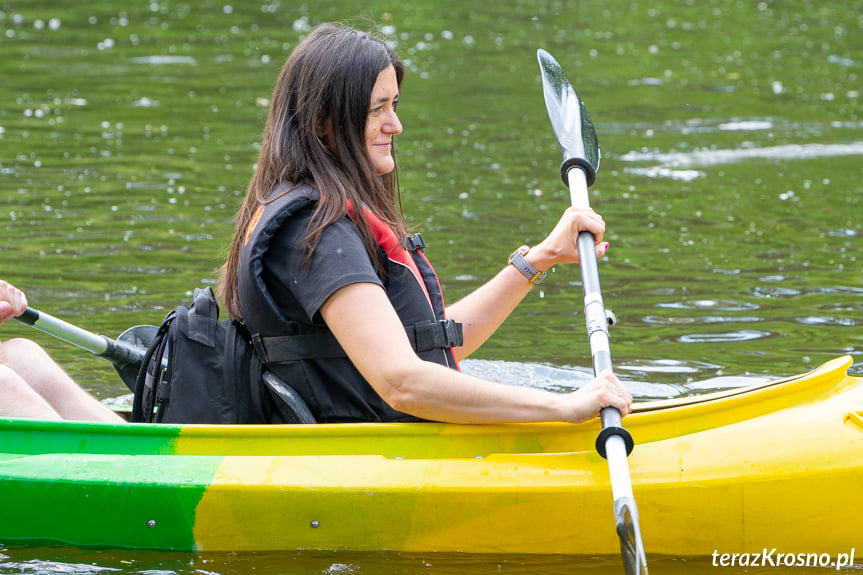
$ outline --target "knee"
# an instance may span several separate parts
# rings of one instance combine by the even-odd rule
[[[20,388],[22,383],[22,379],[16,371],[7,365],[0,364],[0,394],[3,390],[7,390],[11,388]]]
[[[11,378],[15,376],[15,372],[9,367],[0,363],[0,384],[5,384]]]
[[[16,338],[6,341],[1,344],[9,360],[18,363],[23,360],[30,361],[43,361],[49,357],[46,351],[37,343],[31,340],[23,338]]]

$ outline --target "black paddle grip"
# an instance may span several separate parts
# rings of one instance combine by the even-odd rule
[[[31,308],[27,307],[25,311],[19,316],[14,319],[29,326],[34,326],[39,319],[39,312]]]
[[[571,168],[579,168],[585,173],[587,185],[589,188],[595,182],[596,174],[596,170],[586,159],[577,157],[572,157],[563,161],[561,165],[561,176],[564,183],[568,188],[569,186],[568,174]]]
[[[606,442],[609,437],[613,435],[617,435],[623,438],[627,452],[627,456],[630,455],[634,447],[634,441],[630,433],[625,428],[617,426],[610,426],[602,429],[598,435],[596,441],[596,450],[603,458],[607,459],[606,448]]]

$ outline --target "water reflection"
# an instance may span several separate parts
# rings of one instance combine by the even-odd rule
[[[705,149],[690,151],[661,152],[657,151],[631,151],[621,155],[620,159],[627,162],[658,162],[658,165],[647,167],[626,167],[624,172],[653,178],[661,177],[685,181],[691,181],[705,176],[707,172],[691,169],[695,167],[706,167],[740,162],[755,159],[784,160],[806,160],[824,157],[851,156],[863,155],[863,141],[844,144],[790,144],[768,147],[760,147],[752,143],[743,143],[739,148],[729,149]],[[784,196],[780,194],[780,199],[789,199],[794,194]],[[728,124],[720,124],[718,129],[727,129]]]
[[[778,336],[778,334],[766,331],[752,330],[737,330],[739,331],[714,333],[693,333],[684,335],[679,337],[678,341],[682,343],[725,343],[744,342],[759,339],[774,337]]]
[[[763,321],[763,318],[752,316],[705,316],[701,317],[683,316],[664,316],[650,315],[644,317],[642,321],[649,324],[666,325],[706,324],[745,323],[749,323]]]
[[[135,63],[155,65],[188,65],[195,66],[199,63],[192,57],[186,56],[158,55],[149,56],[132,58],[131,62]]]
[[[758,309],[757,305],[744,302],[725,300],[700,299],[696,300],[679,302],[659,303],[657,307],[663,308],[687,310],[700,309],[708,309],[722,311],[746,311]]]

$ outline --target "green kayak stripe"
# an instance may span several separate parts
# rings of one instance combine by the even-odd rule
[[[0,452],[20,454],[59,453],[88,453],[137,455],[172,454],[176,453],[176,445],[181,432],[181,426],[175,425],[125,424],[110,424],[86,422],[52,421],[0,418]]]
[[[0,459],[0,541],[53,541],[81,545],[134,547],[160,549],[195,550],[194,529],[196,508],[222,461],[223,456],[119,455],[90,454],[76,455],[58,453]]]
[[[196,508],[225,456],[219,455],[176,457],[182,427],[177,425],[111,424],[66,421],[60,422],[0,418],[0,489],[0,541],[50,541],[84,545],[194,550],[196,546],[193,535]]]

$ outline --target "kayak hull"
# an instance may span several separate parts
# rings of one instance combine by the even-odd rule
[[[77,545],[206,551],[305,550],[571,554],[619,554],[607,464],[593,449],[600,424],[528,424],[476,426],[428,423],[283,426],[126,425],[2,419],[0,427],[0,542],[61,542]],[[768,552],[839,554],[863,547],[863,527],[858,516],[863,503],[863,380],[846,375],[852,359],[843,356],[808,374],[759,386],[693,398],[646,403],[624,421],[637,443],[629,462],[645,547],[650,554],[701,555]]]

